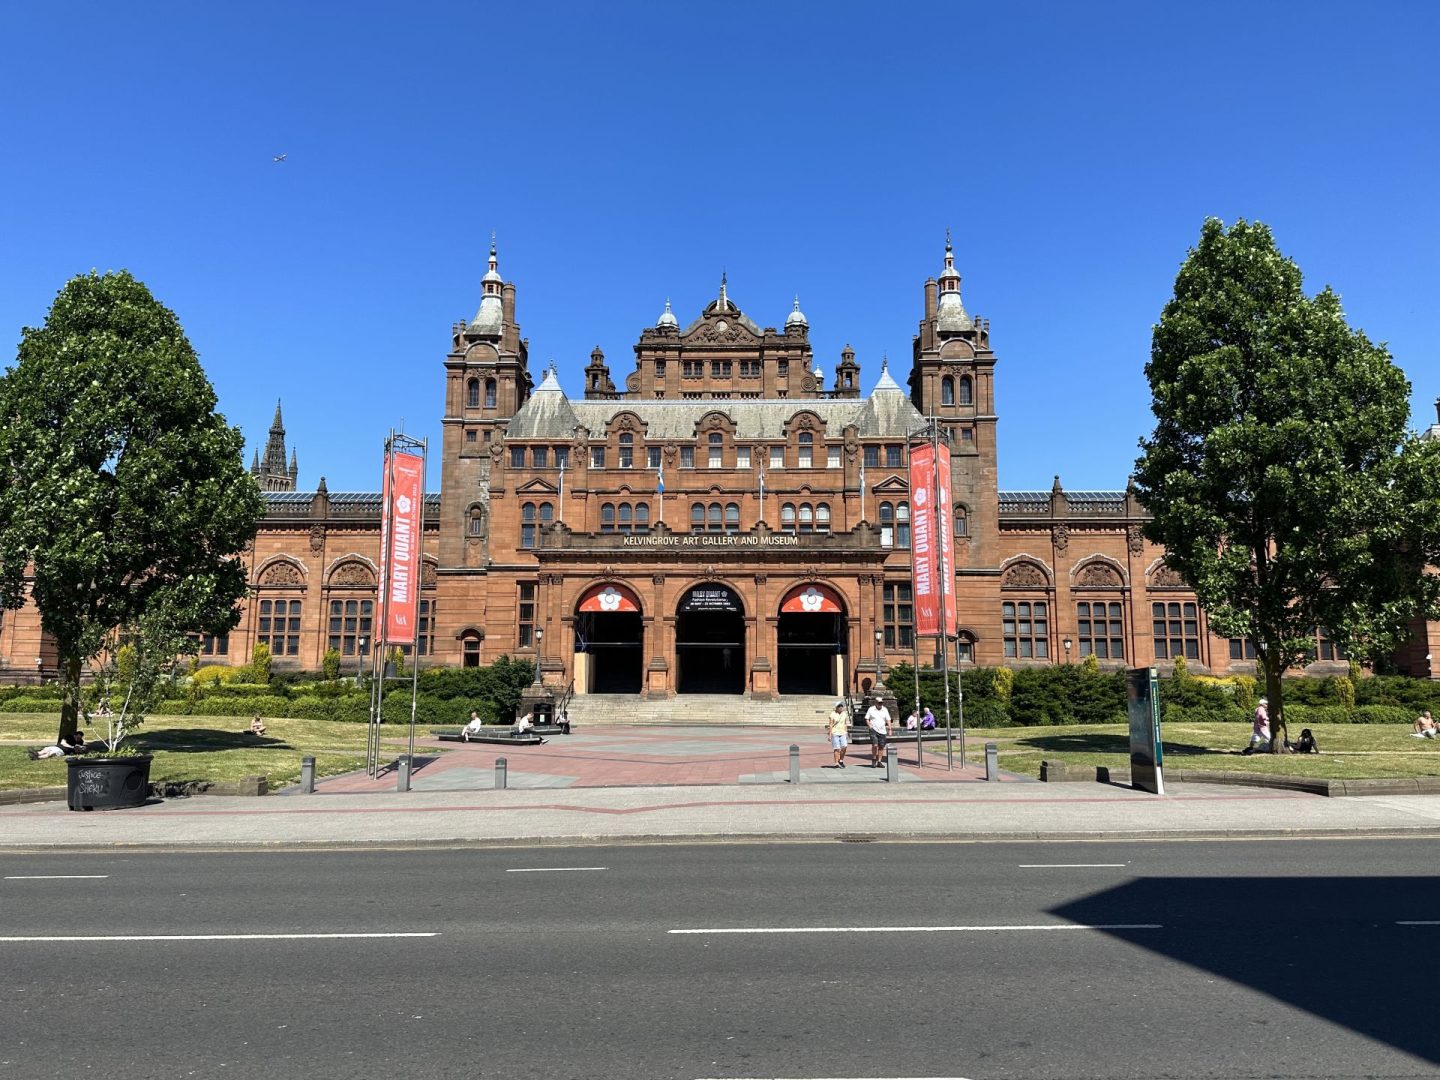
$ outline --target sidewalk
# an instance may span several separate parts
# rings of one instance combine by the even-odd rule
[[[1440,837],[1440,796],[1421,795],[1338,800],[1300,793],[1177,785],[1164,798],[1100,784],[978,783],[957,784],[855,785],[759,785],[669,788],[591,788],[571,791],[535,790],[345,794],[256,798],[214,797],[169,800],[133,810],[87,813],[69,812],[62,802],[0,808],[0,849],[217,848],[392,845],[539,844],[769,840],[1005,840],[1417,835]]]
[[[822,734],[787,729],[645,728],[606,728],[550,738],[544,746],[514,747],[421,741],[410,793],[398,793],[393,768],[374,778],[358,772],[322,781],[312,796],[291,788],[265,798],[213,796],[172,799],[131,810],[77,814],[60,801],[0,807],[0,850],[508,844],[778,840],[995,840],[1417,835],[1440,837],[1440,795],[1406,794],[1337,799],[1296,791],[1168,782],[1164,798],[1102,783],[1047,783],[1008,774],[988,783],[983,775],[983,744],[969,746],[969,767],[947,769],[942,744],[926,744],[924,768],[917,764],[914,744],[900,745],[898,783],[868,766],[869,746],[851,746],[847,769],[834,769]],[[789,784],[789,746],[800,746],[800,784]],[[507,758],[508,788],[495,790],[495,761]],[[404,751],[403,743],[385,741],[387,759]]]

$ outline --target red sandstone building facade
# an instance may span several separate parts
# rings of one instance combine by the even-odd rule
[[[536,660],[551,688],[663,698],[693,692],[842,694],[862,689],[890,664],[935,656],[935,643],[912,636],[908,447],[933,419],[949,443],[960,636],[951,646],[961,665],[1039,665],[1080,661],[1093,652],[1104,666],[1170,665],[1182,655],[1193,671],[1254,672],[1251,645],[1211,634],[1196,598],[1141,534],[1143,515],[1132,492],[1022,491],[997,490],[996,379],[988,321],[967,314],[948,242],[941,274],[925,283],[906,390],[883,364],[867,395],[861,392],[861,366],[847,345],[829,377],[816,362],[798,299],[779,327],[758,325],[731,300],[723,277],[718,296],[686,326],[666,307],[634,346],[634,368],[617,388],[600,348],[593,351],[580,398],[566,396],[553,369],[536,386],[516,315],[516,287],[501,278],[493,246],[476,318],[455,325],[446,358],[440,492],[427,498],[419,649],[423,663],[479,665],[503,654]],[[239,625],[225,638],[201,643],[205,660],[243,664],[257,643],[268,644],[278,665],[317,669],[327,648],[341,652],[343,670],[358,670],[374,643],[380,495],[295,491],[295,458],[287,466],[279,407],[264,460],[253,465],[270,506],[247,561],[253,588]],[[31,609],[0,624],[0,651],[12,676],[55,665]],[[1440,629],[1431,623],[1396,658],[1399,669],[1427,677]],[[1313,670],[1345,670],[1345,658],[1319,629]]]

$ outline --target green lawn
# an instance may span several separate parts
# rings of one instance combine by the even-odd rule
[[[299,780],[301,757],[315,756],[317,776],[335,775],[363,767],[366,738],[366,725],[301,719],[266,719],[267,735],[260,738],[249,734],[250,717],[152,716],[124,744],[155,755],[151,770],[151,782],[229,781],[252,775],[267,775],[271,789]],[[63,758],[31,762],[23,745],[0,745],[0,790],[64,785],[66,768]],[[37,747],[53,740],[58,725],[58,714],[0,714],[0,742],[19,741]],[[406,728],[387,727],[386,737],[404,738]],[[103,739],[105,729],[91,727],[86,735]]]
[[[1249,742],[1249,724],[1177,725],[1163,727],[1164,763],[1170,769],[1249,772],[1281,776],[1345,779],[1440,776],[1440,741],[1410,738],[1409,728],[1398,725],[1316,725],[1312,729],[1322,753],[1314,755],[1243,755],[1238,752]],[[1106,766],[1128,772],[1128,727],[1117,724],[1056,727],[983,729],[967,733],[972,753],[983,753],[983,742],[996,741],[1001,768],[1024,775],[1037,776],[1042,759],[1086,766]]]

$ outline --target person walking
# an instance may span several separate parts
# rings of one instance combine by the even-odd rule
[[[1261,697],[1255,710],[1252,726],[1252,734],[1248,745],[1241,753],[1247,755],[1257,752],[1269,752],[1271,743],[1271,732],[1268,711],[1268,701],[1266,697]]]
[[[876,697],[864,716],[870,734],[872,761],[872,768],[880,767],[887,740],[892,731],[893,723],[890,712],[881,699]]]
[[[834,759],[834,768],[845,769],[845,757],[849,739],[849,715],[844,701],[838,701],[829,716],[826,724]]]

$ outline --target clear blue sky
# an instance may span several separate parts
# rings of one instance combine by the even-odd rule
[[[1143,372],[1152,325],[1205,215],[1267,221],[1314,291],[1328,282],[1340,292],[1352,324],[1387,342],[1414,385],[1412,424],[1430,425],[1440,391],[1439,4],[1321,2],[797,4],[24,4],[0,12],[0,329],[9,363],[22,326],[39,324],[61,283],[78,271],[129,268],[181,317],[231,421],[261,446],[279,396],[306,489],[324,473],[332,491],[376,488],[381,439],[393,424],[438,443],[443,361],[453,321],[474,315],[492,229],[536,372],[553,357],[571,394],[596,343],[623,379],[638,335],[671,297],[682,324],[699,313],[727,269],[731,295],[761,325],[780,325],[797,292],[827,374],[847,341],[855,346],[868,390],[885,351],[905,370],[926,278],[941,270],[944,228],[953,228],[968,310],[990,318],[997,352],[1001,487],[1120,488],[1151,421]]]

